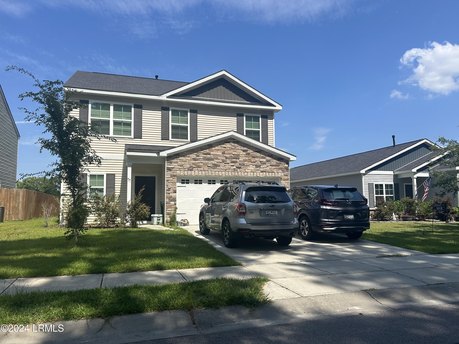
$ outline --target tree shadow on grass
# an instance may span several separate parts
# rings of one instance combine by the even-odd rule
[[[104,230],[90,231],[81,238],[77,246],[62,237],[44,237],[40,238],[5,241],[0,243],[0,278],[46,276],[87,274],[94,273],[143,271],[198,267],[235,265],[235,262],[206,243],[183,232],[177,231],[159,231],[144,229],[140,230]]]

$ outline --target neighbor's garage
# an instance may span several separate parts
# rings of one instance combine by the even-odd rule
[[[195,225],[199,223],[199,211],[202,204],[204,204],[204,198],[208,197],[210,198],[215,191],[221,185],[228,182],[232,182],[235,180],[230,180],[218,178],[210,177],[205,178],[192,176],[194,177],[182,177],[177,179],[177,221],[188,219],[189,225]],[[245,181],[252,181],[261,180],[254,177]],[[275,179],[268,179],[271,181],[279,181]]]

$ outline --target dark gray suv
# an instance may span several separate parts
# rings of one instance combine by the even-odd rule
[[[222,232],[224,245],[228,247],[235,247],[241,237],[260,237],[277,240],[278,244],[282,246],[287,246],[291,243],[293,234],[297,231],[298,225],[294,203],[288,194],[286,188],[279,185],[259,183],[236,183],[223,185],[215,191],[211,198],[204,198],[205,204],[201,207],[199,218],[199,227],[202,234],[207,235],[211,229]]]
[[[369,208],[367,204],[367,199],[359,193],[355,187],[324,185],[311,185],[307,186],[294,187],[289,191],[298,208],[299,234],[303,239],[311,239],[316,232],[343,233],[347,235],[350,239],[357,239],[361,237],[364,231],[370,227],[369,216]]]

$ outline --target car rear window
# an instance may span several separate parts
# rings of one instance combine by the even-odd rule
[[[286,203],[290,202],[290,198],[287,193],[285,188],[273,187],[249,187],[245,192],[245,196],[244,201],[251,203]]]
[[[323,195],[324,199],[331,201],[340,200],[359,201],[363,201],[364,199],[362,195],[358,192],[356,188],[331,188],[329,189],[324,189],[323,191]]]

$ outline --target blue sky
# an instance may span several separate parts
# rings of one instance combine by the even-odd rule
[[[21,134],[19,152],[18,173],[29,173],[44,170],[53,159],[45,153],[39,154],[39,148],[35,143],[42,130],[24,122],[24,114],[18,107],[32,105],[18,101],[18,94],[31,89],[31,80],[14,72],[5,72],[5,66],[13,64],[26,68],[41,79],[67,79],[77,70],[95,71],[142,76],[158,75],[164,79],[192,81],[220,70],[225,69],[283,105],[283,110],[276,116],[276,146],[298,156],[294,166],[391,145],[393,133],[399,143],[422,138],[436,140],[441,136],[458,140],[459,123],[459,0],[291,0],[287,1],[265,0],[66,0],[0,0],[0,80]]]

